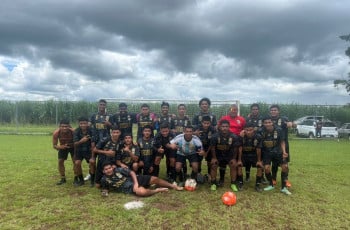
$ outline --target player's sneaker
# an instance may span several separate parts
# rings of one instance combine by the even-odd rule
[[[288,195],[292,195],[292,193],[286,188],[288,187],[285,187],[279,191],[282,191],[280,192],[285,194]]]
[[[86,181],[90,180],[91,176],[89,173],[87,176],[86,174],[86,178],[85,176],[84,181]]]
[[[210,188],[212,192],[213,191],[216,191],[217,189],[217,185],[216,184],[212,184]]]
[[[264,188],[264,191],[269,191],[274,190],[274,186],[270,185],[269,186]]]
[[[290,188],[291,186],[292,188],[292,183],[291,185],[290,181],[286,180],[286,187]]]
[[[273,179],[272,182],[275,187],[277,183],[277,181]]]
[[[57,185],[61,185],[65,183],[66,183],[66,179],[64,178],[60,178],[62,179],[55,184]]]
[[[257,192],[262,192],[264,190],[259,186],[261,185],[257,185],[256,184],[255,189]]]
[[[231,186],[231,188],[234,192],[238,192],[238,188],[237,188],[236,184],[231,184],[230,188]]]

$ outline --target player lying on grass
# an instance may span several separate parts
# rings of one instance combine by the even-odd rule
[[[108,196],[108,191],[115,192],[120,192],[129,194],[133,193],[139,196],[150,196],[160,192],[167,192],[169,188],[179,191],[183,190],[183,188],[173,184],[171,184],[164,180],[154,176],[146,175],[136,175],[136,173],[131,170],[127,168],[116,167],[109,162],[105,162],[103,166],[103,171],[104,175],[101,181],[101,186],[102,190],[101,195],[104,196]],[[154,185],[159,186],[155,189],[149,189],[149,185]]]

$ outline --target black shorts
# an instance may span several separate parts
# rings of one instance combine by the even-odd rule
[[[186,162],[186,159],[188,159],[190,163],[197,162],[199,162],[198,155],[199,154],[193,154],[185,156],[178,154],[176,156],[176,162],[180,162],[182,163]]]
[[[165,152],[165,156],[168,158],[176,158],[176,151],[178,150],[166,149]]]
[[[227,154],[223,155],[221,154],[217,154],[217,160],[220,162],[227,162],[227,164],[232,160],[237,160],[237,154]]]
[[[137,175],[137,179],[139,186],[147,188],[148,186],[149,188],[151,177],[151,175]]]
[[[88,164],[91,157],[91,152],[81,152],[77,151],[75,155],[75,160],[81,160],[85,159]]]
[[[249,166],[256,167],[257,159],[257,155],[255,154],[248,154],[244,155],[243,153],[242,157],[242,160],[243,166]]]
[[[68,154],[70,154],[72,159],[74,158],[74,148],[69,148],[71,149],[59,150],[58,153],[58,159],[62,159],[67,160],[68,156]]]
[[[271,163],[275,164],[280,165],[283,163],[287,163],[286,159],[284,162],[281,152],[265,152],[263,155],[263,164],[266,165],[270,165]]]

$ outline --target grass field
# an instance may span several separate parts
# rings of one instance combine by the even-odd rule
[[[280,193],[279,188],[271,192],[256,193],[254,189],[254,180],[245,185],[245,190],[237,193],[237,204],[229,207],[222,204],[220,197],[224,192],[229,190],[229,183],[215,192],[211,192],[208,185],[202,185],[194,192],[184,191],[180,192],[172,191],[147,198],[138,198],[132,195],[118,194],[111,194],[106,198],[102,198],[98,190],[87,185],[76,188],[72,186],[72,161],[66,161],[66,169],[68,180],[67,184],[60,186],[54,185],[59,179],[57,169],[57,153],[51,146],[51,136],[7,135],[0,135],[1,144],[0,163],[1,172],[0,183],[0,229],[235,229],[348,229],[350,225],[350,184],[348,179],[350,160],[349,153],[350,141],[295,139],[291,138],[292,161],[290,165],[290,179],[293,185],[291,189],[292,195],[287,196]],[[123,206],[127,201],[141,200],[146,204],[143,208],[131,210],[125,210]]]

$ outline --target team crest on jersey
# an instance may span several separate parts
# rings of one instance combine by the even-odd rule
[[[232,137],[230,137],[228,141],[228,143],[230,146],[233,142]]]
[[[282,122],[281,118],[279,118],[277,123],[279,127],[280,125],[281,127]]]
[[[258,142],[257,138],[256,140],[255,138],[253,143],[255,147],[256,145],[257,147]]]
[[[276,129],[274,132],[274,139],[277,139],[278,135]]]
[[[198,117],[199,121],[202,121],[202,116],[201,115]]]
[[[237,121],[236,119],[237,124],[241,124],[241,121],[237,119]]]
[[[261,127],[262,125],[262,120],[258,120],[258,127]]]

